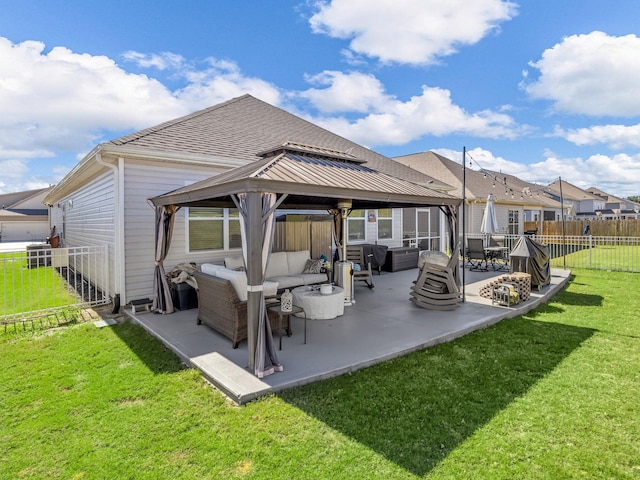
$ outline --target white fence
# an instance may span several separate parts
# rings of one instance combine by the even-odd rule
[[[534,235],[530,237],[537,242],[545,244],[549,249],[552,267],[561,268],[580,268],[602,270],[634,272],[640,272],[640,237],[585,236]],[[504,244],[510,251],[520,237],[519,235],[500,235],[500,241],[504,237]],[[469,237],[484,238],[484,235],[469,235]]]
[[[27,245],[26,250],[0,253],[0,321],[4,325],[50,316],[56,316],[72,310],[106,304],[110,303],[107,252],[106,246],[57,248],[51,248],[47,244]]]

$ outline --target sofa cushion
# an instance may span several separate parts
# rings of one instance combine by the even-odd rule
[[[302,273],[307,274],[320,274],[324,264],[323,260],[316,259],[308,259],[306,263]]]
[[[220,269],[224,269],[226,267],[223,265],[214,264],[208,263],[203,263],[200,268],[202,272],[216,277],[215,272]]]
[[[244,269],[245,269],[245,267],[244,260],[242,256],[235,256],[233,257],[225,257],[224,261],[225,263],[225,267],[229,269],[234,270],[240,271]]]
[[[324,273],[319,274],[302,274],[295,278],[300,278],[304,283],[304,285],[308,285],[327,282],[329,277]]]
[[[275,281],[265,281],[263,284],[263,288],[265,297],[273,297],[277,295],[277,292],[279,287],[279,283]]]
[[[247,277],[245,272],[237,271],[224,268],[215,271],[215,276],[228,280],[229,280],[235,289],[238,296],[239,300],[246,301],[248,297],[247,294]]]
[[[289,275],[289,269],[287,259],[287,252],[274,252],[270,254],[270,256],[265,277],[271,279],[272,277],[276,277]],[[282,288],[287,288],[285,287],[279,287]]]
[[[303,250],[301,251],[286,252],[287,256],[288,270],[288,275],[297,275],[303,273],[307,262],[310,258],[310,254],[309,250]]]
[[[281,289],[293,288],[299,286],[304,286],[304,279],[300,276],[282,275],[284,276],[269,277],[269,281],[278,282],[278,288]]]

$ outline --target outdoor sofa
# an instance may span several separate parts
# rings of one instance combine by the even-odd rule
[[[323,262],[315,259],[311,259],[309,250],[301,250],[299,251],[292,251],[272,252],[270,256],[265,276],[266,280],[272,282],[278,282],[278,290],[290,289],[301,286],[328,282],[328,277],[322,268]],[[244,263],[241,256],[225,258],[225,266],[230,269],[244,271]]]
[[[205,324],[231,340],[233,348],[237,348],[240,342],[246,339],[248,334],[247,313],[246,286],[244,299],[241,300],[231,280],[219,277],[197,270],[193,275],[198,285],[198,303],[197,324]],[[269,313],[269,319],[272,331],[277,331],[279,322],[277,315]],[[289,337],[292,334],[288,316],[284,316],[282,327]],[[271,289],[268,294],[275,295],[275,289]]]
[[[197,284],[198,296],[198,308],[197,323],[207,325],[230,339],[234,348],[247,337],[247,278],[242,257],[225,257],[225,266],[207,263],[201,265],[194,275]],[[275,297],[279,291],[305,285],[328,282],[327,274],[320,271],[322,263],[318,260],[311,260],[309,250],[292,252],[272,252],[266,274],[267,279],[263,285],[266,298]],[[270,313],[269,318],[273,332],[278,328],[278,316]],[[292,335],[288,316],[282,325],[288,336]]]

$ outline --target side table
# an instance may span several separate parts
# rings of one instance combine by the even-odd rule
[[[282,350],[282,328],[283,318],[302,313],[304,313],[304,309],[293,304],[291,311],[282,311],[280,303],[275,303],[267,306],[268,310],[278,315],[279,346],[279,350]],[[306,345],[306,314],[304,317],[304,342]]]

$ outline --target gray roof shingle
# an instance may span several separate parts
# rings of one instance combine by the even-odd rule
[[[112,140],[106,144],[158,151],[172,152],[177,154],[202,155],[257,161],[259,153],[287,142],[297,143],[344,152],[366,161],[367,167],[420,184],[429,184],[430,188],[447,188],[425,173],[416,171],[301,118],[249,95],[244,95],[222,103],[164,123]]]

